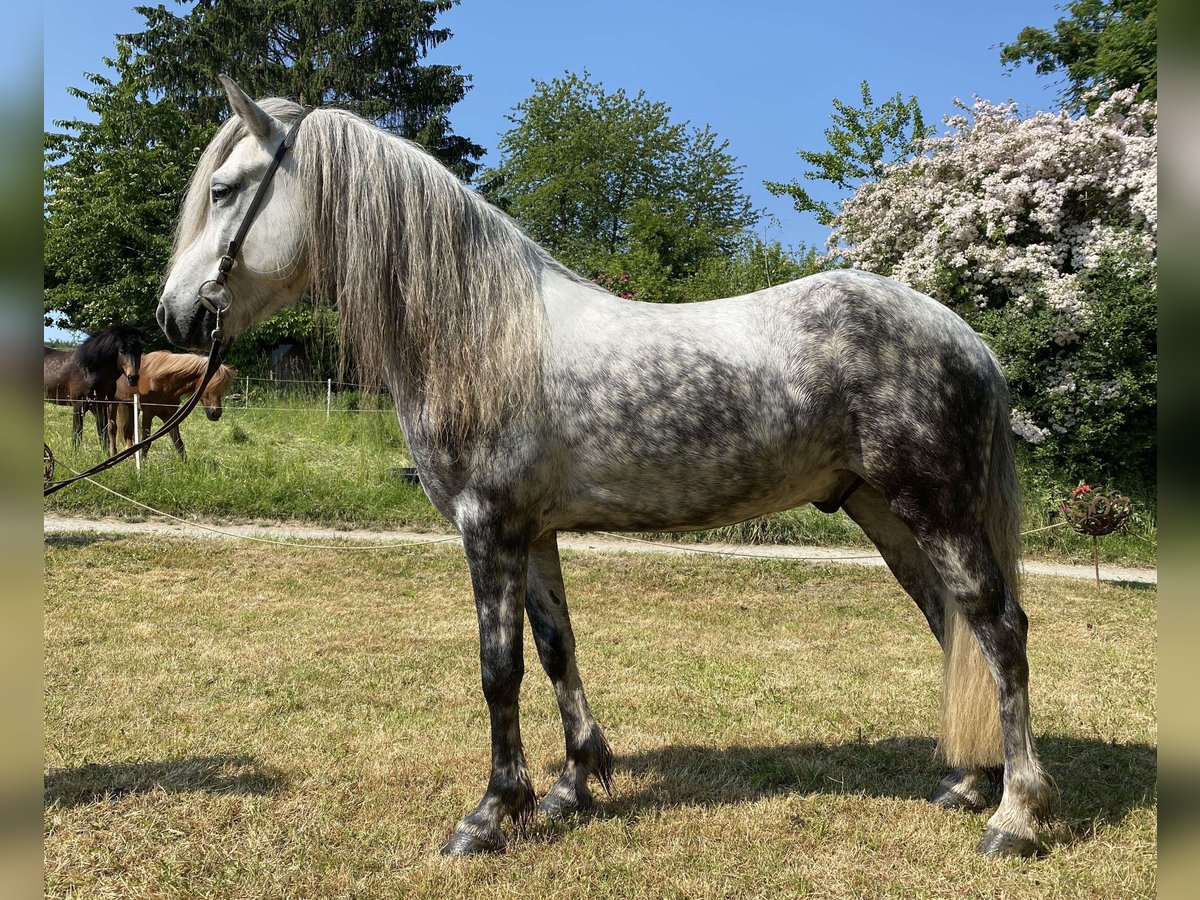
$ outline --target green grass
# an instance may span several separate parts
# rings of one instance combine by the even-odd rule
[[[557,825],[541,819],[501,857],[443,861],[436,849],[485,787],[489,757],[487,711],[480,694],[475,613],[462,554],[448,548],[370,554],[284,549],[225,542],[68,535],[47,537],[45,561],[45,895],[54,898],[531,896],[536,897],[1145,897],[1156,889],[1156,591],[1051,579],[1026,578],[1034,723],[1042,758],[1061,790],[1042,860],[992,862],[973,852],[988,815],[944,812],[922,800],[944,772],[933,757],[941,656],[916,609],[886,572],[760,561],[564,554],[564,567],[583,679],[616,753],[615,790],[592,818]],[[523,735],[535,790],[547,791],[563,761],[562,738],[552,691],[529,648],[522,698]]]
[[[328,419],[322,398],[266,392],[254,396],[249,407],[227,401],[222,419],[212,423],[197,411],[180,428],[189,456],[179,461],[166,438],[153,446],[139,476],[130,462],[98,476],[104,485],[172,515],[222,521],[293,521],[319,523],[335,527],[414,528],[424,530],[446,530],[448,524],[430,505],[421,490],[397,477],[397,469],[412,465],[391,407],[381,398],[342,393]],[[143,518],[146,513],[93,485],[82,482],[47,498],[45,510],[63,514]],[[47,406],[45,421],[46,439],[62,465],[61,475],[98,463],[104,455],[91,429],[78,450],[70,444],[68,410]]]
[[[186,462],[178,460],[166,439],[154,447],[139,478],[130,462],[99,476],[103,484],[171,515],[229,522],[286,521],[350,528],[403,528],[446,532],[450,525],[432,508],[421,490],[398,479],[397,470],[412,463],[387,398],[352,393],[335,395],[333,413],[326,418],[324,396],[255,390],[248,406],[241,400],[227,402],[224,417],[214,424],[197,411],[181,428],[190,456]],[[829,546],[871,546],[867,538],[844,513],[828,516],[809,506],[717,530],[668,536],[670,540],[798,544]],[[1117,565],[1156,565],[1157,539],[1154,511],[1142,508],[1126,531],[1100,539],[1101,561]],[[56,493],[45,502],[45,511],[69,515],[145,518],[146,512],[85,482]],[[78,451],[70,445],[68,409],[45,407],[45,438],[62,464],[60,475],[67,475],[67,466],[80,470],[102,460],[102,453],[91,429]],[[1030,556],[1081,563],[1092,561],[1092,541],[1063,526],[1027,536],[1026,551]],[[1049,524],[1050,499],[1038,496],[1026,503],[1025,528],[1030,531]]]

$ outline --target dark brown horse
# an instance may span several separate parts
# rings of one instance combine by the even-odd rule
[[[208,365],[208,358],[204,356],[157,351],[146,354],[141,360],[141,377],[136,388],[120,382],[117,388],[115,414],[109,421],[108,444],[110,454],[118,452],[118,435],[127,448],[134,442],[134,429],[132,399],[135,393],[139,395],[141,414],[139,441],[145,439],[150,433],[152,420],[156,417],[165,423],[178,409],[183,397],[192,393],[200,383]],[[222,415],[222,399],[232,386],[236,377],[236,371],[223,363],[208,384],[201,399],[207,417],[214,422]],[[180,458],[186,458],[186,450],[179,430],[177,426],[169,432]]]
[[[121,324],[104,329],[90,336],[73,351],[65,351],[44,347],[44,395],[46,399],[73,407],[72,436],[76,446],[82,441],[84,415],[90,408],[96,416],[98,434],[102,443],[106,443],[108,412],[122,374],[129,385],[137,385],[144,338],[140,329],[130,324]]]

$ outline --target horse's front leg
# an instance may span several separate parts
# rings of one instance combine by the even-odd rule
[[[106,432],[106,451],[110,457],[118,452],[118,433],[121,415],[121,411],[119,407],[108,420]]]
[[[530,822],[536,803],[522,748],[519,719],[519,691],[524,672],[523,653],[524,600],[528,563],[529,541],[516,536],[497,525],[463,527],[463,538],[475,597],[480,637],[481,681],[490,716],[492,757],[490,778],[483,799],[460,822],[442,849],[442,854],[455,855],[503,851],[507,842],[501,823],[510,817],[520,831]]]
[[[74,447],[79,447],[82,442],[85,412],[86,408],[85,404],[80,402],[72,404],[72,442]]]
[[[101,445],[107,452],[108,446],[108,420],[109,416],[108,401],[102,399],[98,399],[95,404],[94,411],[96,422],[96,431]]]
[[[182,459],[187,459],[187,453],[178,425],[170,430],[170,436],[178,455]]]

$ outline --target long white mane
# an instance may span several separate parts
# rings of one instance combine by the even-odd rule
[[[303,121],[293,148],[303,191],[310,288],[315,301],[333,303],[339,311],[341,340],[352,347],[363,378],[383,381],[395,374],[422,426],[451,439],[491,432],[510,417],[532,409],[541,395],[542,350],[545,339],[544,312],[540,296],[541,277],[548,268],[570,275],[509,218],[468,189],[423,149],[345,111],[317,109]],[[204,153],[191,180],[181,212],[175,244],[177,256],[201,234],[206,223],[210,177],[248,132],[236,115],[225,123]],[[302,110],[290,101],[269,97],[258,105],[287,126]]]

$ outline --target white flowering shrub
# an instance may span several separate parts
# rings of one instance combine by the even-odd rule
[[[1104,101],[1089,116],[1042,112],[1022,120],[1013,105],[979,101],[946,120],[947,134],[924,142],[922,155],[889,167],[880,180],[862,185],[837,216],[829,249],[853,266],[890,275],[953,307],[987,338],[1004,363],[1013,393],[1013,430],[1043,467],[1069,479],[1102,476],[1153,485],[1155,469],[1157,185],[1156,103],[1135,101],[1136,90],[1123,90]]]

